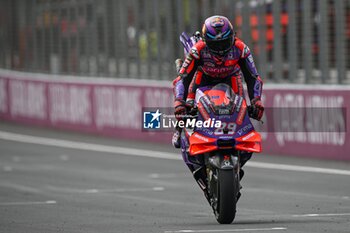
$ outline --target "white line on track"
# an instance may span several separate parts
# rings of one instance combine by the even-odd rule
[[[342,175],[346,175],[350,176],[350,170],[331,169],[325,168],[316,167],[304,166],[289,165],[285,164],[265,163],[257,162],[253,161],[249,161],[246,166],[250,167],[261,168],[278,170],[293,171],[301,172],[318,173],[327,174]]]
[[[293,215],[293,217],[330,217],[345,216],[350,216],[350,213],[327,213],[325,214],[305,214],[297,215]]]
[[[47,185],[46,188],[47,189],[51,191],[59,192],[72,193],[84,193],[88,194],[107,193],[122,193],[139,192],[156,191],[154,192],[163,191],[166,189],[164,187],[160,187],[142,188],[128,188],[108,189],[77,189],[71,188],[57,187],[49,185]]]
[[[274,231],[287,230],[287,228],[283,227],[275,227],[273,228],[258,228],[234,229],[228,229],[214,230],[216,229],[208,230],[186,230],[170,231],[166,231],[163,233],[199,233],[216,232],[243,232],[260,231]]]
[[[37,193],[41,193],[41,191],[39,189],[27,186],[24,185],[7,182],[0,181],[0,188],[4,188],[3,187],[17,190],[18,191],[28,193],[32,193],[36,194]]]
[[[5,140],[27,143],[42,145],[47,146],[51,146],[74,149],[109,153],[124,154],[134,156],[157,158],[173,160],[180,160],[182,159],[180,154],[165,152],[122,147],[88,143],[82,142],[75,142],[66,140],[25,135],[2,131],[0,131],[0,139]],[[251,161],[245,166],[250,167],[268,169],[290,171],[304,172],[313,173],[323,174],[342,175],[350,176],[350,170],[331,169],[325,168],[305,166],[289,165],[285,164],[267,163]]]
[[[24,205],[44,205],[49,204],[49,205],[53,204],[57,204],[58,203],[54,200],[47,200],[49,201],[35,202],[3,202],[1,203],[0,201],[0,206],[7,206]]]
[[[141,188],[117,189],[95,189],[81,190],[82,193],[87,193],[91,194],[98,193],[118,193],[133,192],[137,192],[154,191],[162,191],[166,190],[162,187],[155,187],[151,188]]]
[[[317,199],[329,199],[344,200],[348,200],[350,199],[345,196],[341,196],[325,195],[309,193],[303,192],[305,193],[300,192],[290,191],[285,191],[272,189],[266,188],[261,188],[245,187],[245,190],[255,193],[265,193],[271,195],[290,195],[295,196],[301,198],[310,198],[314,200]]]

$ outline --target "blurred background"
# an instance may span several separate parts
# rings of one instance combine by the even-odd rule
[[[196,0],[30,0],[0,0],[0,67],[7,69],[54,74],[64,74],[84,76],[167,80],[171,80],[175,77],[174,60],[183,56],[182,47],[178,39],[181,32],[185,31],[191,34],[200,29],[205,18],[215,14],[225,15],[232,21],[238,36],[244,40],[252,50],[260,73],[266,82],[279,83],[323,83],[350,84],[350,62],[348,58],[350,50],[350,1],[346,0]]]

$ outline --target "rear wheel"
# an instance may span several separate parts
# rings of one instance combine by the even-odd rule
[[[234,220],[236,212],[236,206],[238,187],[238,182],[237,177],[232,170],[218,170],[217,188],[216,192],[217,202],[214,210],[217,221],[221,224],[230,224]]]

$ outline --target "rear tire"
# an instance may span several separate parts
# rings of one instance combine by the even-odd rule
[[[228,224],[232,223],[235,217],[236,213],[236,207],[238,187],[238,182],[236,174],[231,170],[219,170],[218,173],[217,194],[218,200],[216,213],[216,217],[217,221],[221,224]]]

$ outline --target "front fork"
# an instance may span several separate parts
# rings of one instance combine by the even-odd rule
[[[213,155],[210,155],[206,157],[207,159],[206,163],[207,167],[211,167],[215,169],[224,170],[232,170],[236,173],[239,173],[240,165],[240,157],[238,153],[234,154],[225,153],[221,152],[222,153],[218,152]]]
[[[239,183],[240,179],[239,175],[240,173],[240,158],[239,153],[234,154],[228,154],[226,155],[222,153],[217,153],[215,154],[207,157],[206,167],[207,179],[207,188],[209,192],[209,196],[213,197],[212,193],[217,193],[218,183],[218,174],[217,174],[219,170],[232,170],[234,176],[236,176],[235,183],[235,190],[239,190],[240,185]],[[215,200],[211,200],[211,202],[215,202]]]
[[[235,183],[235,190],[239,190],[239,186],[240,176],[239,178],[240,170],[240,157],[238,153],[234,154],[228,154],[226,155],[221,152],[218,152],[214,154],[207,154],[203,155],[202,166],[198,165],[191,163],[192,164],[186,163],[192,172],[195,179],[199,186],[202,190],[210,205],[214,206],[216,202],[214,193],[217,193],[218,175],[218,170],[231,170],[234,176],[236,176]]]
[[[237,178],[237,184],[236,190],[239,190],[240,172],[240,168],[246,161],[250,159],[251,153],[247,160],[245,160],[246,156],[243,156],[242,162],[241,159],[240,152],[236,151],[234,153],[226,153],[223,151],[217,151],[213,153],[206,154],[193,157],[189,156],[188,151],[188,141],[183,131],[181,134],[181,150],[183,159],[186,164],[192,173],[194,178],[206,197],[210,204],[210,197],[213,192],[212,187],[212,182],[217,183],[217,170],[231,170]]]

